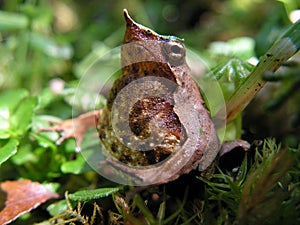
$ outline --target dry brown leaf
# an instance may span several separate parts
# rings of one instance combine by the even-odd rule
[[[9,223],[27,212],[28,212],[37,207],[44,202],[52,198],[57,198],[58,194],[50,192],[50,191],[38,182],[33,182],[29,180],[22,180],[18,181],[6,181],[0,184],[0,225],[4,225]]]

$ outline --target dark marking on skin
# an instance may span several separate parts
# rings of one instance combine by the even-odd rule
[[[136,64],[132,64],[132,71],[135,73],[137,73],[139,69],[138,68]]]

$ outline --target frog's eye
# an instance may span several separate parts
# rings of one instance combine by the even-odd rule
[[[175,65],[178,65],[182,63],[185,57],[185,49],[184,45],[178,42],[170,41],[163,44],[163,51],[166,58],[166,60]]]

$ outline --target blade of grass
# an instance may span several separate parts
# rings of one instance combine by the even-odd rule
[[[145,216],[146,220],[148,220],[150,224],[157,224],[157,222],[150,210],[147,208],[142,198],[138,195],[136,195],[134,199],[134,201],[137,206],[141,211],[144,216]]]
[[[186,188],[182,202],[180,205],[180,207],[171,215],[163,221],[163,224],[167,224],[177,217],[182,211],[187,200],[188,192],[188,188]]]

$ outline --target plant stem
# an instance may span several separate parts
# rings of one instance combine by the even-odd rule
[[[299,50],[300,46],[300,20],[294,24],[284,33],[282,37],[278,39],[264,55],[260,59],[259,63],[241,85],[237,89],[231,97],[226,104],[227,123],[231,122],[249,103],[262,88],[265,85],[266,81],[262,80],[262,75],[268,71],[275,72],[279,67]],[[217,115],[222,114],[221,112],[224,112],[224,108],[222,108]]]

